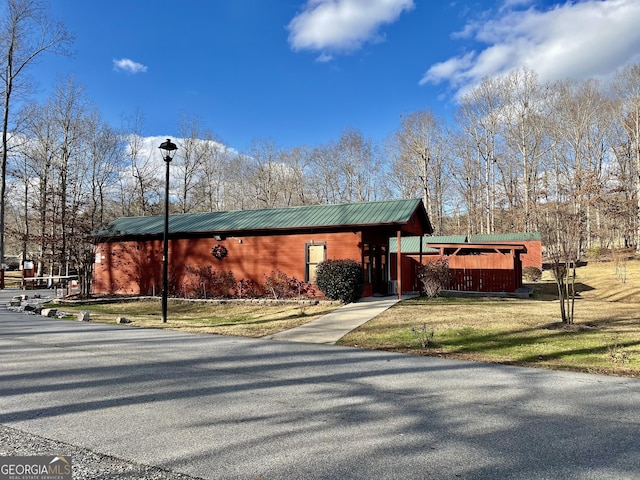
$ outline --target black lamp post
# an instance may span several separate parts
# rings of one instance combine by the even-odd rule
[[[164,231],[163,238],[163,261],[162,284],[162,322],[167,323],[168,280],[168,243],[169,221],[169,170],[170,163],[178,147],[168,139],[159,146],[162,151],[163,158],[166,164],[165,193]]]

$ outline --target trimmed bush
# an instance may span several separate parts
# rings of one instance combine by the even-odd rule
[[[339,300],[345,303],[355,302],[361,298],[364,288],[364,275],[362,266],[356,261],[349,259],[341,259],[337,260],[327,260],[318,264],[316,271],[316,285],[325,296],[333,300]]]

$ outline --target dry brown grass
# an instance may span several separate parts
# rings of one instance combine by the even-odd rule
[[[178,300],[170,300],[168,307],[168,318],[166,323],[161,322],[160,302],[156,301],[145,301],[130,303],[87,305],[65,305],[58,307],[66,312],[73,313],[83,310],[89,311],[91,321],[115,324],[117,317],[122,316],[131,320],[130,326],[146,328],[164,328],[188,332],[253,337],[259,337],[290,329],[313,320],[337,308],[339,304],[320,303],[315,305],[290,302],[259,304],[255,303],[237,304],[232,303],[218,304],[203,302],[186,302]]]
[[[577,282],[580,294],[575,304],[575,324],[569,327],[561,325],[555,284],[546,272],[541,282],[534,284],[537,293],[533,299],[465,298],[421,298],[402,302],[341,339],[339,344],[427,355],[435,355],[474,360],[623,375],[640,376],[640,261],[627,262],[625,283],[618,279],[613,262],[592,263],[577,270]],[[411,330],[425,328],[434,332],[433,344],[428,348],[422,348],[419,337]]]
[[[616,271],[615,262],[591,262],[577,271],[577,285],[580,293],[575,305],[575,326],[559,325],[560,315],[556,286],[546,271],[540,282],[533,284],[536,292],[532,299],[477,298],[420,298],[402,302],[341,339],[340,344],[372,349],[380,349],[422,355],[435,355],[471,360],[640,377],[640,260],[626,262],[623,275]],[[169,321],[161,324],[159,302],[144,302],[110,305],[60,307],[66,311],[90,310],[92,321],[115,323],[116,316],[126,316],[132,320],[132,327],[165,328],[191,332],[256,337],[272,334],[309,322],[334,309],[340,305],[301,305],[293,303],[272,305],[236,304],[218,305],[172,301],[169,305]],[[434,333],[433,342],[425,349],[414,328],[419,332],[422,327]]]

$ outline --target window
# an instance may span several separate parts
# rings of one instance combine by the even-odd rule
[[[374,259],[373,256],[373,246],[369,243],[365,243],[363,246],[363,256],[364,278],[366,284],[371,284],[373,281],[373,263]]]
[[[315,284],[316,278],[316,270],[318,264],[325,260],[326,243],[314,243],[312,244],[306,244],[306,264],[305,281]]]

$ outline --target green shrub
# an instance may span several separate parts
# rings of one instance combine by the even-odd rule
[[[536,267],[530,266],[523,268],[523,278],[527,281],[532,282],[536,282],[540,280],[542,276],[542,270]]]
[[[356,261],[349,259],[341,259],[337,260],[327,260],[318,264],[316,271],[316,282],[317,286],[324,295],[333,300],[339,300],[345,303],[349,303],[354,302],[361,298],[364,288],[364,275],[362,266]]]

